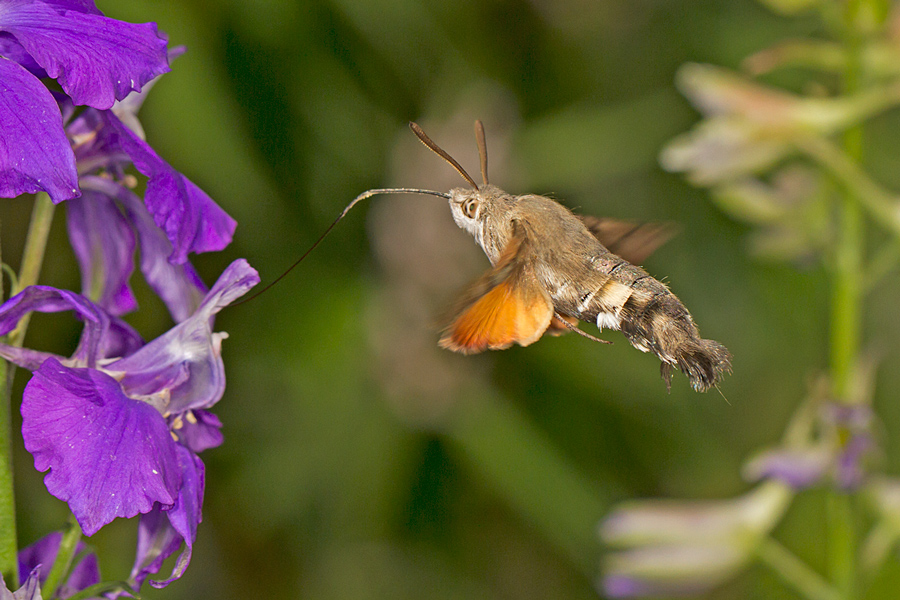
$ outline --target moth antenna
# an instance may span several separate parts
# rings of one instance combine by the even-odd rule
[[[488,185],[488,161],[484,127],[481,120],[475,120],[475,131],[476,139],[480,160],[481,173],[484,185]]]
[[[333,222],[302,256],[298,259],[279,276],[274,280],[252,296],[234,303],[230,306],[236,306],[251,301],[267,291],[283,279],[295,268],[314,250],[357,203],[370,197],[381,194],[398,194],[405,193],[410,194],[431,195],[449,199],[450,195],[446,193],[430,190],[410,188],[385,188],[383,189],[375,189],[369,190],[361,194],[348,204]]]
[[[475,189],[479,189],[478,185],[456,160],[451,157],[447,152],[442,149],[426,135],[424,131],[414,122],[409,122],[409,127],[422,143],[447,162]]]

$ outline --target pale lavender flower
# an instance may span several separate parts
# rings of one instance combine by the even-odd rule
[[[29,574],[24,583],[17,591],[11,592],[6,586],[1,574],[0,576],[0,600],[42,600],[39,578],[37,568]]]
[[[673,596],[702,593],[725,581],[751,560],[758,545],[785,513],[792,497],[791,488],[770,480],[745,495],[734,499],[715,501],[688,501],[654,500],[629,502],[617,508],[601,523],[600,536],[612,550],[604,557],[604,573],[599,585],[605,596],[617,598],[648,596]]]

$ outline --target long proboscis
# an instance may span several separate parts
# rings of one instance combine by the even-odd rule
[[[308,256],[328,235],[332,230],[347,214],[353,207],[361,201],[376,195],[385,194],[409,194],[430,195],[450,199],[450,194],[432,190],[409,188],[385,188],[369,190],[361,194],[348,204],[334,221],[300,258],[295,261],[292,265],[273,281],[256,293],[248,298],[232,304],[232,306],[243,304],[257,298],[282,280]]]

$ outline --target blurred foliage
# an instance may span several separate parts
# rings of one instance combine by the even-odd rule
[[[350,199],[366,189],[389,185],[446,188],[463,184],[449,168],[417,143],[405,126],[413,119],[471,172],[478,168],[471,122],[480,117],[486,124],[493,182],[513,193],[550,193],[578,211],[618,218],[675,222],[683,232],[648,260],[645,268],[668,283],[690,309],[705,336],[724,342],[734,354],[734,373],[716,394],[696,395],[679,373],[667,395],[654,356],[638,353],[619,334],[603,334],[615,344],[604,347],[570,335],[483,356],[459,357],[437,350],[434,322],[456,289],[488,263],[466,233],[456,229],[443,202],[425,198],[376,198],[349,215],[321,247],[285,281],[257,300],[221,313],[216,326],[230,335],[224,346],[229,389],[216,410],[225,424],[226,444],[203,455],[208,468],[204,519],[187,576],[163,591],[145,589],[146,598],[468,598],[594,598],[600,548],[595,526],[615,499],[669,496],[704,498],[741,494],[749,488],[738,476],[745,455],[777,440],[813,374],[827,364],[825,275],[816,265],[804,272],[749,257],[749,227],[720,213],[706,194],[658,168],[659,147],[699,118],[674,88],[674,73],[683,62],[710,62],[736,68],[741,58],[787,37],[816,32],[814,19],[783,20],[752,0],[492,0],[434,3],[417,0],[122,0],[98,1],[109,17],[154,22],[188,50],[154,89],[141,113],[148,139],[158,152],[207,191],[240,222],[234,244],[224,252],[195,259],[208,283],[235,257],[246,257],[270,282],[312,243]],[[21,545],[62,524],[66,507],[48,495],[19,441],[16,460]],[[821,499],[813,495],[794,505],[779,528],[786,545],[816,566],[823,565]],[[125,576],[133,559],[134,524],[115,523],[92,538],[106,577]],[[875,400],[887,439],[900,439],[899,366],[896,352],[885,352]],[[898,336],[897,279],[889,279],[874,295],[865,328],[885,351]],[[715,599],[792,598],[769,572],[756,568],[712,593]],[[874,130],[869,169],[887,184],[900,184],[898,140]],[[60,216],[43,282],[78,289]],[[0,209],[5,260],[15,265],[29,205],[14,199]],[[72,340],[79,328],[61,316],[34,319],[30,346],[48,349]],[[131,321],[148,339],[170,327],[161,304],[140,288],[143,309]],[[900,567],[895,562],[875,584],[869,598],[896,598]],[[900,450],[888,445],[883,458],[887,471],[900,468]],[[899,116],[880,116],[885,131],[896,131]]]

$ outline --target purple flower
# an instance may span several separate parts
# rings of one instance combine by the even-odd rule
[[[83,197],[69,203],[69,236],[82,270],[83,292],[111,313],[119,315],[134,309],[136,304],[128,284],[133,268],[135,244],[140,247],[141,270],[149,284],[165,303],[176,322],[184,320],[195,310],[206,289],[188,261],[188,254],[220,250],[230,243],[236,224],[208,195],[158,156],[148,144],[122,122],[116,112],[136,124],[132,112],[140,104],[135,101],[115,111],[84,110],[66,129],[74,143]],[[133,193],[133,177],[124,172],[131,164],[148,179],[143,201]],[[62,98],[63,114],[71,113],[74,107]]]
[[[24,312],[73,310],[86,322],[77,353],[70,359],[22,349],[0,347],[0,353],[21,366],[36,369],[22,395],[23,440],[39,471],[48,471],[44,481],[51,494],[66,501],[85,533],[90,536],[115,518],[141,515],[137,560],[131,577],[136,588],[184,543],[185,547],[169,580],[153,584],[163,586],[182,575],[188,564],[201,515],[205,468],[196,453],[221,443],[220,422],[206,411],[223,396],[225,381],[220,346],[225,334],[212,332],[213,316],[259,282],[258,274],[242,259],[227,268],[193,314],[159,338],[137,348],[120,321],[78,294],[42,287],[29,288],[0,306],[0,335],[12,330]],[[111,348],[123,349],[119,357],[111,355]]]
[[[53,532],[18,552],[18,562],[20,579],[25,580],[29,573],[37,573],[38,582],[43,585],[55,561],[62,538],[62,532]],[[100,582],[100,573],[96,555],[90,552],[83,555],[70,569],[68,578],[61,585],[56,592],[55,598],[65,599],[87,588]],[[83,542],[78,542],[76,549],[76,557],[88,548]]]
[[[54,78],[75,104],[107,109],[133,91],[138,91],[155,77],[169,70],[166,52],[167,41],[154,24],[131,24],[104,17],[90,0],[0,0],[0,196],[11,197],[45,190],[55,202],[77,197],[79,193],[73,152],[64,134],[62,117],[51,94],[38,79],[45,77]]]

